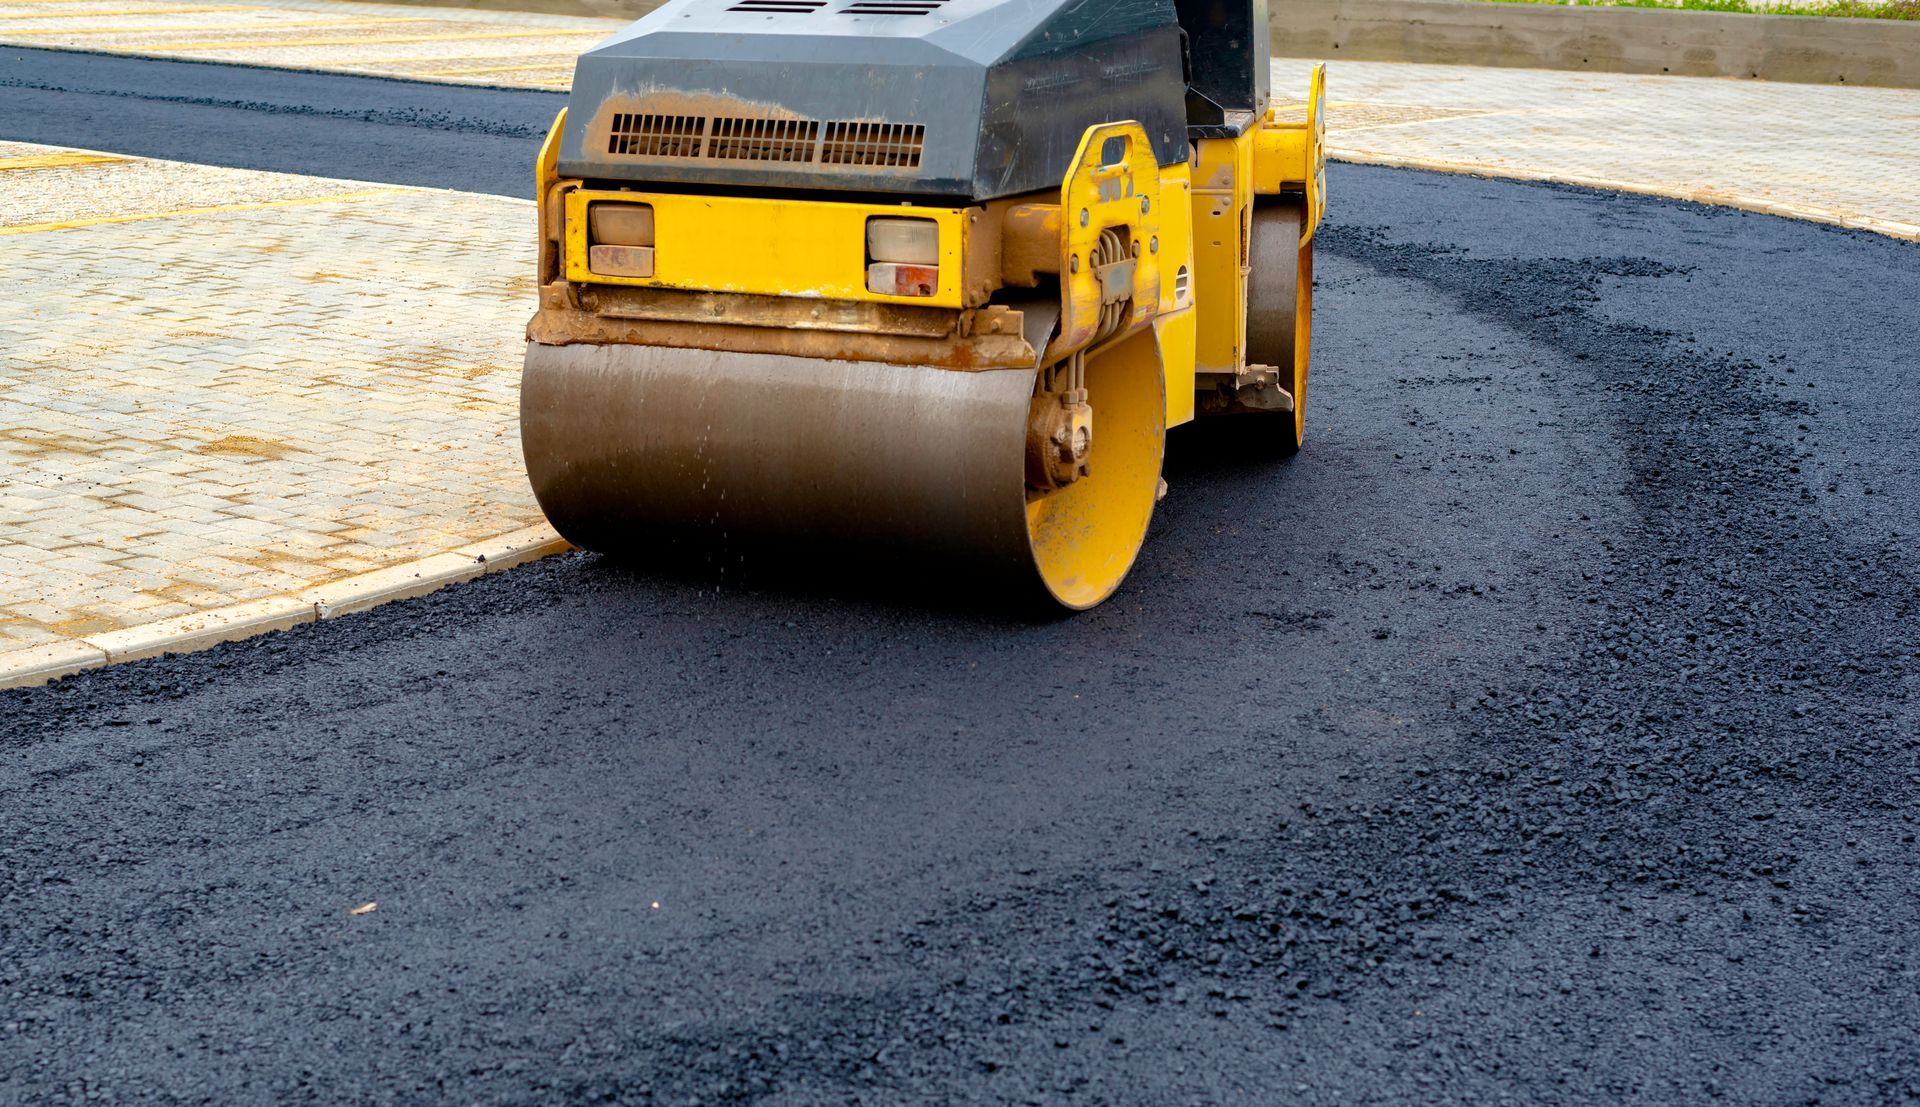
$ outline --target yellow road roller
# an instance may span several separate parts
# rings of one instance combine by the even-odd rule
[[[580,58],[569,99],[538,157],[539,307],[529,326],[521,406],[522,444],[532,487],[549,520],[574,545],[620,555],[691,541],[779,557],[834,550],[945,581],[953,568],[1006,589],[1032,588],[1075,610],[1111,596],[1135,560],[1159,497],[1167,428],[1199,418],[1237,421],[1279,455],[1297,450],[1303,437],[1310,339],[1312,238],[1324,208],[1323,73],[1315,71],[1302,110],[1278,114],[1270,100],[1265,0],[672,0]]]

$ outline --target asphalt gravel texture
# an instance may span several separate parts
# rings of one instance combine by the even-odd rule
[[[1173,435],[1166,499],[1136,569],[1112,602],[1073,618],[976,603],[930,579],[918,590],[560,557],[362,615],[0,695],[0,1102],[737,1103],[1878,1104],[1920,1101],[1920,567],[1916,562],[1920,247],[1858,232],[1655,199],[1338,165],[1318,246],[1318,320],[1308,449],[1286,462],[1235,449],[1204,424]],[[475,119],[550,115],[551,97],[199,67],[226,80],[313,89],[312,113],[119,98],[178,127],[125,148],[208,161],[194,113],[237,111],[262,163],[310,165],[334,129],[433,127],[339,119],[319,109],[379,87],[397,114],[421,104]],[[442,150],[431,184],[480,189],[531,158],[531,137]],[[73,109],[102,127],[95,99],[33,95],[34,114]],[[4,137],[51,137],[41,116],[0,111]]]
[[[567,98],[562,93],[482,88],[200,62],[0,46],[0,135],[9,139],[232,167],[471,191],[533,198],[532,158]]]

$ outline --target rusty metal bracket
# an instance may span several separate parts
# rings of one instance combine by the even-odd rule
[[[1097,341],[1121,335],[1149,322],[1159,300],[1160,172],[1151,143],[1138,123],[1129,121],[1093,126],[1086,132],[1062,186],[1060,227],[1062,308],[1059,332],[1043,360],[1054,362]],[[1117,267],[1109,262],[1105,272],[1096,271],[1096,259],[1103,232],[1119,231],[1126,249]],[[1131,308],[1115,328],[1105,306],[1131,299]]]

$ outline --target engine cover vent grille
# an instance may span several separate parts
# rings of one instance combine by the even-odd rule
[[[825,7],[827,0],[741,0],[727,9],[731,12],[774,14],[807,14]]]
[[[843,14],[892,15],[923,15],[931,13],[943,4],[946,0],[855,0],[839,11]]]
[[[756,119],[732,117],[715,117],[709,129],[709,157],[730,160],[788,162],[812,162],[821,125],[813,121],[782,119]]]
[[[608,154],[663,158],[692,158],[701,156],[703,131],[706,120],[702,117],[636,113],[614,113],[608,147]]]
[[[913,171],[921,166],[925,140],[924,124],[848,121],[821,122],[807,119],[682,115],[642,112],[614,112],[610,114],[606,153],[620,158],[779,163]]]
[[[822,164],[914,168],[919,167],[924,143],[924,126],[918,124],[834,122],[826,125],[825,137],[821,147],[820,160]]]

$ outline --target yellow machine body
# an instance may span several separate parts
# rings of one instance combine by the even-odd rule
[[[940,284],[931,297],[884,296],[868,291],[864,245],[867,220],[902,215],[897,205],[830,203],[667,193],[638,193],[582,189],[569,190],[564,199],[566,278],[571,282],[835,300],[891,302],[914,306],[957,308],[963,306],[959,263],[967,231],[966,213],[961,209],[915,208],[912,216],[933,222],[938,230]],[[645,203],[654,211],[656,275],[648,277],[596,274],[590,264],[588,208],[594,203],[621,204]]]
[[[541,308],[530,325],[522,436],[536,493],[560,531],[580,544],[614,551],[693,531],[839,537],[1032,576],[1062,605],[1083,609],[1109,596],[1133,563],[1158,496],[1166,429],[1208,413],[1273,416],[1278,450],[1296,449],[1302,432],[1311,298],[1311,238],[1324,210],[1323,73],[1314,72],[1305,122],[1278,122],[1271,111],[1234,137],[1196,139],[1189,163],[1162,167],[1139,124],[1121,120],[1088,128],[1059,190],[963,207],[598,186],[558,175],[559,120],[539,157]],[[910,242],[912,258],[880,257],[881,242]]]

